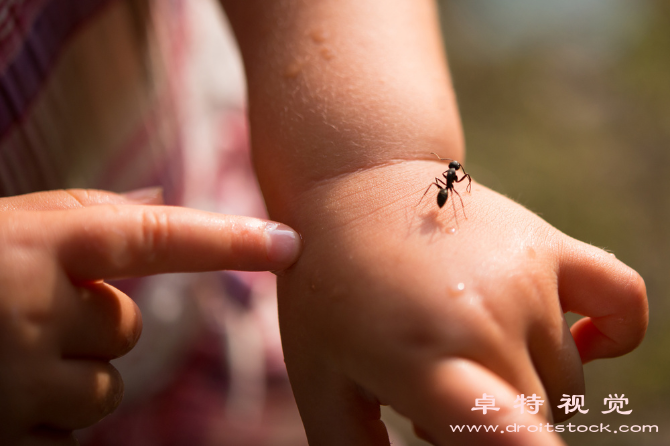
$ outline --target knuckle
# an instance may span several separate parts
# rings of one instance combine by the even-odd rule
[[[515,270],[508,271],[507,282],[509,292],[514,296],[521,297],[523,305],[516,314],[529,317],[532,314],[541,314],[546,316],[548,312],[553,312],[557,309],[551,303],[558,303],[557,295],[556,291],[557,287],[557,279],[555,274],[547,269],[537,265],[526,265],[524,273],[520,273]],[[514,324],[518,324],[520,320],[514,320]]]
[[[132,350],[139,340],[142,330],[142,320],[140,312],[138,310],[133,316],[126,318],[128,319],[116,333],[116,338],[114,342],[115,347],[114,351],[115,353],[114,357],[117,358],[126,354]]]
[[[90,190],[86,189],[66,189],[61,192],[73,199],[77,206],[81,207],[86,206],[86,204],[90,199]]]
[[[100,331],[94,338],[98,340],[98,358],[107,360],[121,357],[130,351],[138,342],[142,329],[142,319],[140,310],[130,297],[115,288],[105,284],[99,287],[95,301],[99,303],[93,309],[96,313],[95,318],[100,320],[100,324],[96,325]]]
[[[152,264],[158,259],[166,255],[170,244],[170,224],[168,215],[149,209],[142,209],[138,214],[136,209],[128,209],[124,206],[111,205],[106,208],[110,215],[110,220],[126,222],[122,227],[103,227],[87,228],[89,244],[86,248],[94,258],[99,259],[105,264],[120,272],[127,272],[132,266],[139,263]]]
[[[165,213],[147,209],[140,214],[140,232],[138,235],[139,241],[137,245],[141,251],[140,254],[143,259],[150,263],[167,254],[170,243],[170,221],[169,216]]]
[[[80,386],[72,400],[68,405],[62,405],[64,412],[56,416],[58,424],[69,429],[81,429],[93,425],[114,411],[122,401],[124,390],[124,384],[120,374],[116,368],[108,362],[96,361],[91,369],[87,370],[88,374],[84,380],[79,382]]]
[[[93,412],[98,420],[113,412],[118,407],[122,400],[124,392],[124,384],[121,376],[118,370],[112,364],[105,363],[103,367],[103,372],[99,374],[98,382],[96,391],[97,395],[93,409]]]

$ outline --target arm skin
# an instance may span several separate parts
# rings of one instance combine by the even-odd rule
[[[342,1],[276,1],[224,2],[241,47],[247,74],[255,166],[271,213],[290,216],[296,195],[310,189],[313,183],[361,169],[408,159],[435,159],[428,153],[436,151],[447,157],[462,159],[464,151],[461,127],[445,59],[434,5],[430,1],[420,0],[364,1],[346,0]]]
[[[271,217],[290,225],[302,234],[305,244],[300,260],[278,279],[279,313],[287,369],[311,445],[389,445],[386,430],[379,418],[379,403],[388,404],[411,419],[418,433],[436,444],[558,445],[561,439],[550,433],[484,434],[452,434],[448,424],[535,424],[569,417],[556,408],[563,394],[584,394],[582,362],[624,354],[642,342],[648,319],[645,286],[639,275],[607,253],[566,236],[520,206],[474,182],[470,195],[462,182],[455,187],[463,197],[467,220],[459,206],[437,209],[434,190],[417,206],[425,188],[447,168],[429,153],[464,161],[463,136],[441,44],[434,3],[428,0],[246,0],[222,0],[241,47],[247,73],[254,162]],[[520,414],[513,401],[520,394],[539,396],[546,401],[539,414]],[[494,394],[500,410],[484,415],[470,410],[483,393]],[[569,330],[562,315],[568,310],[587,316]]]

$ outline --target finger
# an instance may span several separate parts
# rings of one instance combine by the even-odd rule
[[[83,428],[92,425],[116,409],[122,400],[123,392],[123,382],[119,373],[112,365],[107,362],[94,360],[72,360],[70,361],[59,361],[57,365],[50,370],[50,375],[46,377],[39,394],[41,398],[34,410],[38,421],[36,425],[47,429],[69,431]]]
[[[553,313],[548,317],[544,319],[542,324],[529,332],[528,346],[531,357],[536,370],[544,386],[547,398],[547,404],[550,408],[555,422],[562,422],[573,416],[576,412],[566,413],[565,409],[559,409],[563,395],[585,395],[585,387],[582,363],[580,356],[569,328],[562,314],[558,311]]]
[[[480,355],[479,359],[474,360],[471,362],[479,361],[482,367],[489,370],[495,370],[498,378],[504,381],[516,391],[516,395],[527,397],[537,395],[540,399],[545,400],[543,404],[539,405],[537,415],[543,418],[553,422],[553,414],[544,381],[540,377],[533,361],[525,345],[515,349],[512,345],[508,345],[503,358],[497,357],[493,355],[486,356]],[[463,357],[465,357],[465,352],[463,352]]]
[[[88,284],[84,287],[71,287],[70,294],[74,294],[74,299],[67,299],[67,303],[63,307],[62,326],[62,355],[66,358],[81,358],[109,360],[122,356],[132,349],[137,342],[141,333],[142,325],[141,313],[136,304],[127,296],[116,288],[101,282]]]
[[[584,363],[594,359],[618,356],[627,353],[639,345],[645,334],[648,322],[648,307],[644,282],[636,272],[619,261],[612,255],[585,243],[570,240],[564,248],[559,267],[559,294],[564,312],[574,312],[588,317],[575,324],[572,328],[572,333]]]
[[[227,269],[242,270],[282,270],[293,264],[299,255],[301,241],[297,233],[285,225],[249,217],[230,216],[174,207],[116,205],[65,211],[54,211],[33,216],[32,221],[39,228],[48,231],[44,236],[45,243],[55,246],[64,268],[74,280],[90,280],[119,278],[171,272],[189,272]]]
[[[308,365],[303,362],[298,364],[287,361],[291,384],[310,445],[329,446],[349,445],[354,446],[389,446],[389,439],[385,424],[380,420],[381,414],[378,402],[367,395],[350,380],[327,367],[312,364]]]
[[[463,359],[448,359],[436,366],[421,380],[411,386],[407,386],[408,391],[391,404],[397,411],[411,419],[417,430],[426,439],[437,445],[508,445],[512,446],[539,445],[557,446],[563,444],[557,436],[547,431],[548,423],[543,417],[526,412],[521,413],[520,408],[514,407],[518,392],[506,382],[475,362]],[[477,406],[477,399],[483,399],[485,393],[499,410],[473,410]]]
[[[111,192],[92,189],[69,189],[34,193],[11,197],[0,198],[0,211],[32,210],[33,211],[64,210],[104,204],[151,204],[158,205],[163,204],[162,188],[156,187],[132,191],[125,194],[118,194]]]

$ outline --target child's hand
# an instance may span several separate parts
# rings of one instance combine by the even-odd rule
[[[539,424],[555,410],[563,394],[584,394],[581,361],[627,353],[641,341],[647,322],[646,294],[641,277],[607,253],[565,236],[522,207],[476,184],[468,197],[463,182],[456,185],[466,204],[467,221],[459,210],[459,230],[452,235],[447,229],[456,226],[450,200],[443,209],[437,209],[435,187],[417,207],[422,192],[448,165],[425,161],[431,151],[462,161],[464,146],[456,103],[446,66],[434,0],[284,0],[280,2],[222,0],[240,45],[246,69],[254,163],[270,215],[298,229],[305,238],[305,250],[297,264],[279,278],[279,309],[285,358],[296,397],[311,445],[389,445],[379,414],[378,401],[394,407],[439,444],[557,445],[561,440],[547,432],[452,434],[451,424]],[[545,402],[540,415],[519,414],[513,405],[519,394],[540,396]],[[483,394],[493,395],[500,411],[471,411]],[[563,319],[563,310],[590,316],[573,326],[574,341]]]
[[[137,307],[130,298],[101,280],[178,271],[199,271],[225,269],[280,270],[293,264],[301,246],[297,234],[285,226],[252,218],[224,216],[181,208],[139,205],[133,203],[156,203],[150,195],[125,197],[105,192],[73,190],[41,193],[0,199],[0,397],[0,444],[60,445],[76,444],[71,432],[94,423],[114,410],[121,400],[123,384],[118,373],[108,361],[127,353],[135,344],[141,332],[141,317]]]
[[[437,188],[432,188],[417,207],[420,196],[432,179],[446,169],[445,163],[406,162],[366,170],[325,181],[296,199],[293,226],[301,229],[306,248],[297,264],[279,279],[279,308],[286,363],[311,445],[389,445],[377,404],[388,404],[411,419],[419,431],[436,444],[556,445],[562,442],[543,425],[542,432],[499,433],[508,425],[538,425],[567,418],[558,406],[563,395],[584,395],[582,362],[627,353],[641,342],[648,322],[645,286],[639,275],[608,253],[568,237],[521,206],[473,182],[471,195],[465,192],[465,181],[456,186],[463,198],[467,220],[456,196],[456,225],[451,199],[440,210],[436,203]],[[545,402],[537,416],[514,407],[517,395],[537,395]],[[496,433],[452,433],[455,425],[499,425]],[[494,397],[498,411],[471,410],[485,393]],[[572,337],[562,315],[567,310],[587,316],[572,327]]]

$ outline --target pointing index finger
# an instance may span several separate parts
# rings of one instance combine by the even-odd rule
[[[110,279],[173,272],[190,272],[229,269],[242,270],[279,270],[287,268],[297,259],[301,244],[299,235],[286,225],[255,218],[217,214],[183,208],[162,206],[114,205],[37,214],[33,222],[46,230],[46,242],[54,244],[62,264],[73,279],[80,280]]]

